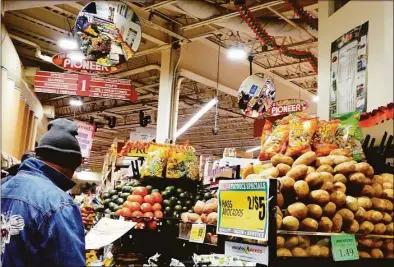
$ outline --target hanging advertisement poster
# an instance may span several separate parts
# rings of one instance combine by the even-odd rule
[[[272,78],[261,73],[257,73],[250,76],[244,80],[240,87],[238,91],[238,105],[241,113],[249,117],[256,118],[268,112],[269,107],[271,106],[275,99],[276,93],[276,88]]]
[[[219,182],[218,201],[218,211],[217,234],[227,235],[266,241],[268,237],[268,215],[269,179],[265,180],[222,180]]]
[[[79,143],[81,149],[82,157],[85,158],[89,158],[90,156],[94,135],[95,129],[95,125],[90,124],[85,122],[74,120],[74,122],[78,127],[78,134],[76,137]]]
[[[368,22],[365,23],[353,29],[340,37],[331,44],[331,56],[330,91],[330,117],[334,114],[355,111],[365,112],[367,107],[367,72],[368,44]]]

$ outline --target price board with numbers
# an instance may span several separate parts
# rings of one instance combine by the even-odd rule
[[[335,261],[359,260],[359,256],[356,244],[355,236],[353,235],[349,235],[343,234],[345,235],[339,235],[331,236],[332,252],[334,260]]]
[[[205,238],[206,230],[206,225],[204,224],[193,224],[191,229],[189,241],[192,242],[199,243],[203,243]]]
[[[218,200],[219,204],[218,211],[217,234],[227,235],[266,241],[268,238],[268,217],[269,179],[265,180],[243,180],[231,181],[223,180],[219,182]]]

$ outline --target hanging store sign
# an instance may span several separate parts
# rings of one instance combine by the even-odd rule
[[[37,71],[35,78],[35,92],[73,95],[104,98],[137,101],[137,94],[132,85],[130,80],[126,79],[108,78],[91,76],[87,75],[70,74],[42,71]]]
[[[269,114],[274,116],[278,115],[291,113],[296,112],[301,112],[305,110],[309,107],[309,103],[307,101],[300,99],[282,99],[284,100],[279,100],[272,103],[271,107],[267,110]]]
[[[77,125],[78,129],[78,134],[76,137],[79,143],[81,149],[81,153],[83,158],[89,158],[90,156],[94,135],[95,129],[95,125],[90,124],[85,122],[75,120],[74,123]]]
[[[241,237],[266,241],[268,238],[268,201],[269,179],[265,180],[232,181],[222,180],[219,182],[218,201],[218,213],[217,234]]]

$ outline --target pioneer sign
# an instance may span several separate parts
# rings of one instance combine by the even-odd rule
[[[297,112],[301,112],[305,110],[309,107],[309,103],[307,101],[300,99],[284,99],[282,100],[274,101],[268,111],[269,114],[274,116],[284,114]]]

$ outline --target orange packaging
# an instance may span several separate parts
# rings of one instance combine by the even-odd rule
[[[286,156],[297,156],[312,150],[311,145],[312,139],[317,127],[318,119],[316,118],[308,119],[302,118],[290,120],[289,125],[290,130],[289,133],[289,142],[288,146],[286,150]]]
[[[338,148],[338,146],[335,141],[336,137],[336,133],[338,128],[340,124],[340,120],[335,120],[327,122],[327,121],[322,120],[318,122],[318,124],[317,131],[316,131],[313,142],[313,148],[317,155],[318,156],[327,156],[333,150]]]
[[[287,140],[289,135],[289,125],[278,125],[272,132],[270,136],[265,141],[259,156],[259,160],[263,161],[268,160],[270,160],[272,156],[279,153],[283,153],[285,151],[286,147]]]
[[[266,120],[262,131],[261,140],[261,149],[263,149],[263,146],[267,138],[272,132],[272,123],[270,121]]]

